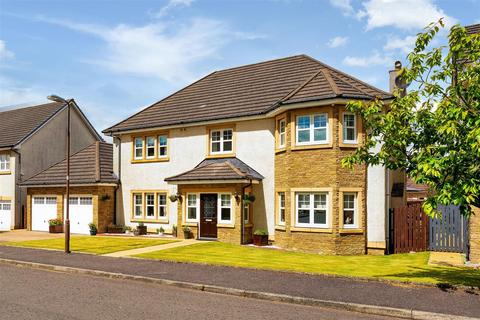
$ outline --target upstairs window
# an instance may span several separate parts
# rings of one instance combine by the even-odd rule
[[[297,117],[296,128],[296,141],[297,145],[305,145],[327,143],[328,141],[328,116],[326,112],[321,114],[311,115],[303,115]]]
[[[356,119],[356,115],[352,113],[344,113],[343,116],[343,142],[346,143],[357,143],[357,134]]]
[[[143,159],[143,145],[144,143],[143,138],[135,138],[134,143],[134,158],[137,159]]]
[[[167,136],[165,135],[160,135],[162,136],[158,136],[158,157],[167,157]]]
[[[286,143],[286,121],[285,119],[281,119],[278,123],[278,132],[279,136],[278,137],[279,141],[278,142],[278,147],[280,148],[284,148]]]
[[[233,129],[222,129],[220,130],[212,130],[210,133],[210,148],[211,154],[220,154],[229,153],[233,152]]]
[[[149,159],[155,158],[155,137],[147,137],[146,140],[146,158]]]
[[[10,155],[6,153],[2,153],[4,154],[0,154],[0,172],[3,171],[10,171]]]

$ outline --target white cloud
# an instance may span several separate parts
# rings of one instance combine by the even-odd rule
[[[327,46],[331,48],[335,48],[340,47],[346,45],[348,41],[348,37],[344,37],[338,36],[331,39],[327,42]]]
[[[330,0],[331,5],[341,10],[344,15],[349,16],[354,14],[354,9],[352,5],[350,0]]]
[[[0,60],[4,60],[9,59],[14,57],[14,53],[8,50],[6,46],[6,43],[2,40],[0,40]]]
[[[407,36],[404,38],[399,38],[395,36],[389,38],[383,48],[386,51],[390,51],[399,50],[403,53],[407,54],[411,52],[414,46],[416,40],[416,36]]]
[[[2,76],[0,78],[0,107],[10,106],[15,105],[29,103],[34,103],[46,100],[46,93],[42,92],[40,88],[26,87],[17,82],[16,82],[9,78]]]
[[[373,66],[382,65],[387,66],[391,64],[393,60],[390,56],[386,55],[381,55],[378,51],[374,51],[372,55],[368,56],[361,57],[353,56],[348,56],[344,58],[343,63],[348,66],[359,67],[369,67]]]
[[[434,0],[369,0],[363,3],[364,9],[357,12],[357,18],[362,19],[367,18],[367,30],[383,27],[392,26],[397,28],[406,30],[423,28],[432,22],[435,22],[443,17],[447,26],[454,24],[457,20],[447,15],[443,10],[436,5]]]
[[[165,16],[171,9],[178,7],[187,7],[191,5],[194,1],[195,0],[170,0],[167,4],[158,11],[154,16],[158,18]]]
[[[87,62],[102,66],[114,72],[161,78],[170,82],[189,82],[198,76],[191,71],[194,63],[216,56],[220,48],[233,39],[248,40],[262,38],[263,36],[248,33],[232,31],[224,22],[211,19],[193,19],[184,24],[179,25],[168,22],[159,21],[141,26],[132,26],[123,24],[113,27],[76,23],[71,21],[54,19],[38,16],[37,20],[65,27],[75,31],[93,35],[103,40],[106,47],[102,56],[88,60]]]

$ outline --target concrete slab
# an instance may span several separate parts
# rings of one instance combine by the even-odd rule
[[[64,234],[51,234],[47,232],[32,231],[28,231],[25,229],[20,229],[16,230],[13,230],[5,232],[0,232],[0,242],[13,242],[20,241],[41,240],[52,239],[56,238],[60,238],[64,237]]]
[[[103,255],[110,257],[127,257],[139,254],[163,250],[191,245],[197,243],[204,242],[206,241],[201,241],[193,239],[187,239],[189,240],[184,240],[176,242],[164,244],[162,245],[158,245],[147,247],[128,250],[115,252]]]

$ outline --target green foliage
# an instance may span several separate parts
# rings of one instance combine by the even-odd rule
[[[264,236],[268,236],[268,231],[265,229],[257,229],[254,231],[254,235]]]
[[[49,221],[48,219],[49,226],[54,226],[61,225],[59,226],[63,225],[63,221],[60,219],[50,219]]]
[[[424,209],[430,216],[434,214],[438,204],[453,204],[460,205],[463,215],[471,215],[470,205],[480,206],[480,49],[480,35],[468,35],[465,29],[457,25],[451,28],[446,46],[432,47],[433,40],[444,26],[441,20],[431,24],[422,33],[418,34],[414,50],[407,56],[408,64],[400,73],[404,81],[413,85],[405,97],[396,91],[394,101],[388,105],[379,100],[369,102],[355,101],[348,104],[347,109],[362,115],[368,135],[365,145],[360,148],[352,155],[342,160],[342,165],[350,168],[357,164],[384,165],[389,169],[404,169],[409,177],[417,183],[426,184],[433,191],[424,204]],[[381,144],[381,150],[375,154],[371,151],[377,144]]]
[[[92,223],[90,223],[88,224],[90,231],[97,231],[97,227],[96,224]]]

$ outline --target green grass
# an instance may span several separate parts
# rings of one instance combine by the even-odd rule
[[[270,249],[247,247],[216,242],[211,242],[175,248],[136,255],[136,257],[162,260],[220,265],[228,266],[312,273],[334,275],[395,280],[407,282],[416,282],[438,284],[463,285],[480,287],[480,270],[475,270],[468,268],[433,266],[427,265],[429,253],[400,254],[385,256],[327,256]]]
[[[139,238],[117,237],[89,236],[71,236],[71,251],[99,254],[104,254],[121,251],[169,243],[176,241],[171,240],[153,239]],[[6,245],[24,247],[64,250],[64,237],[54,239],[23,241],[2,243],[2,245]]]

